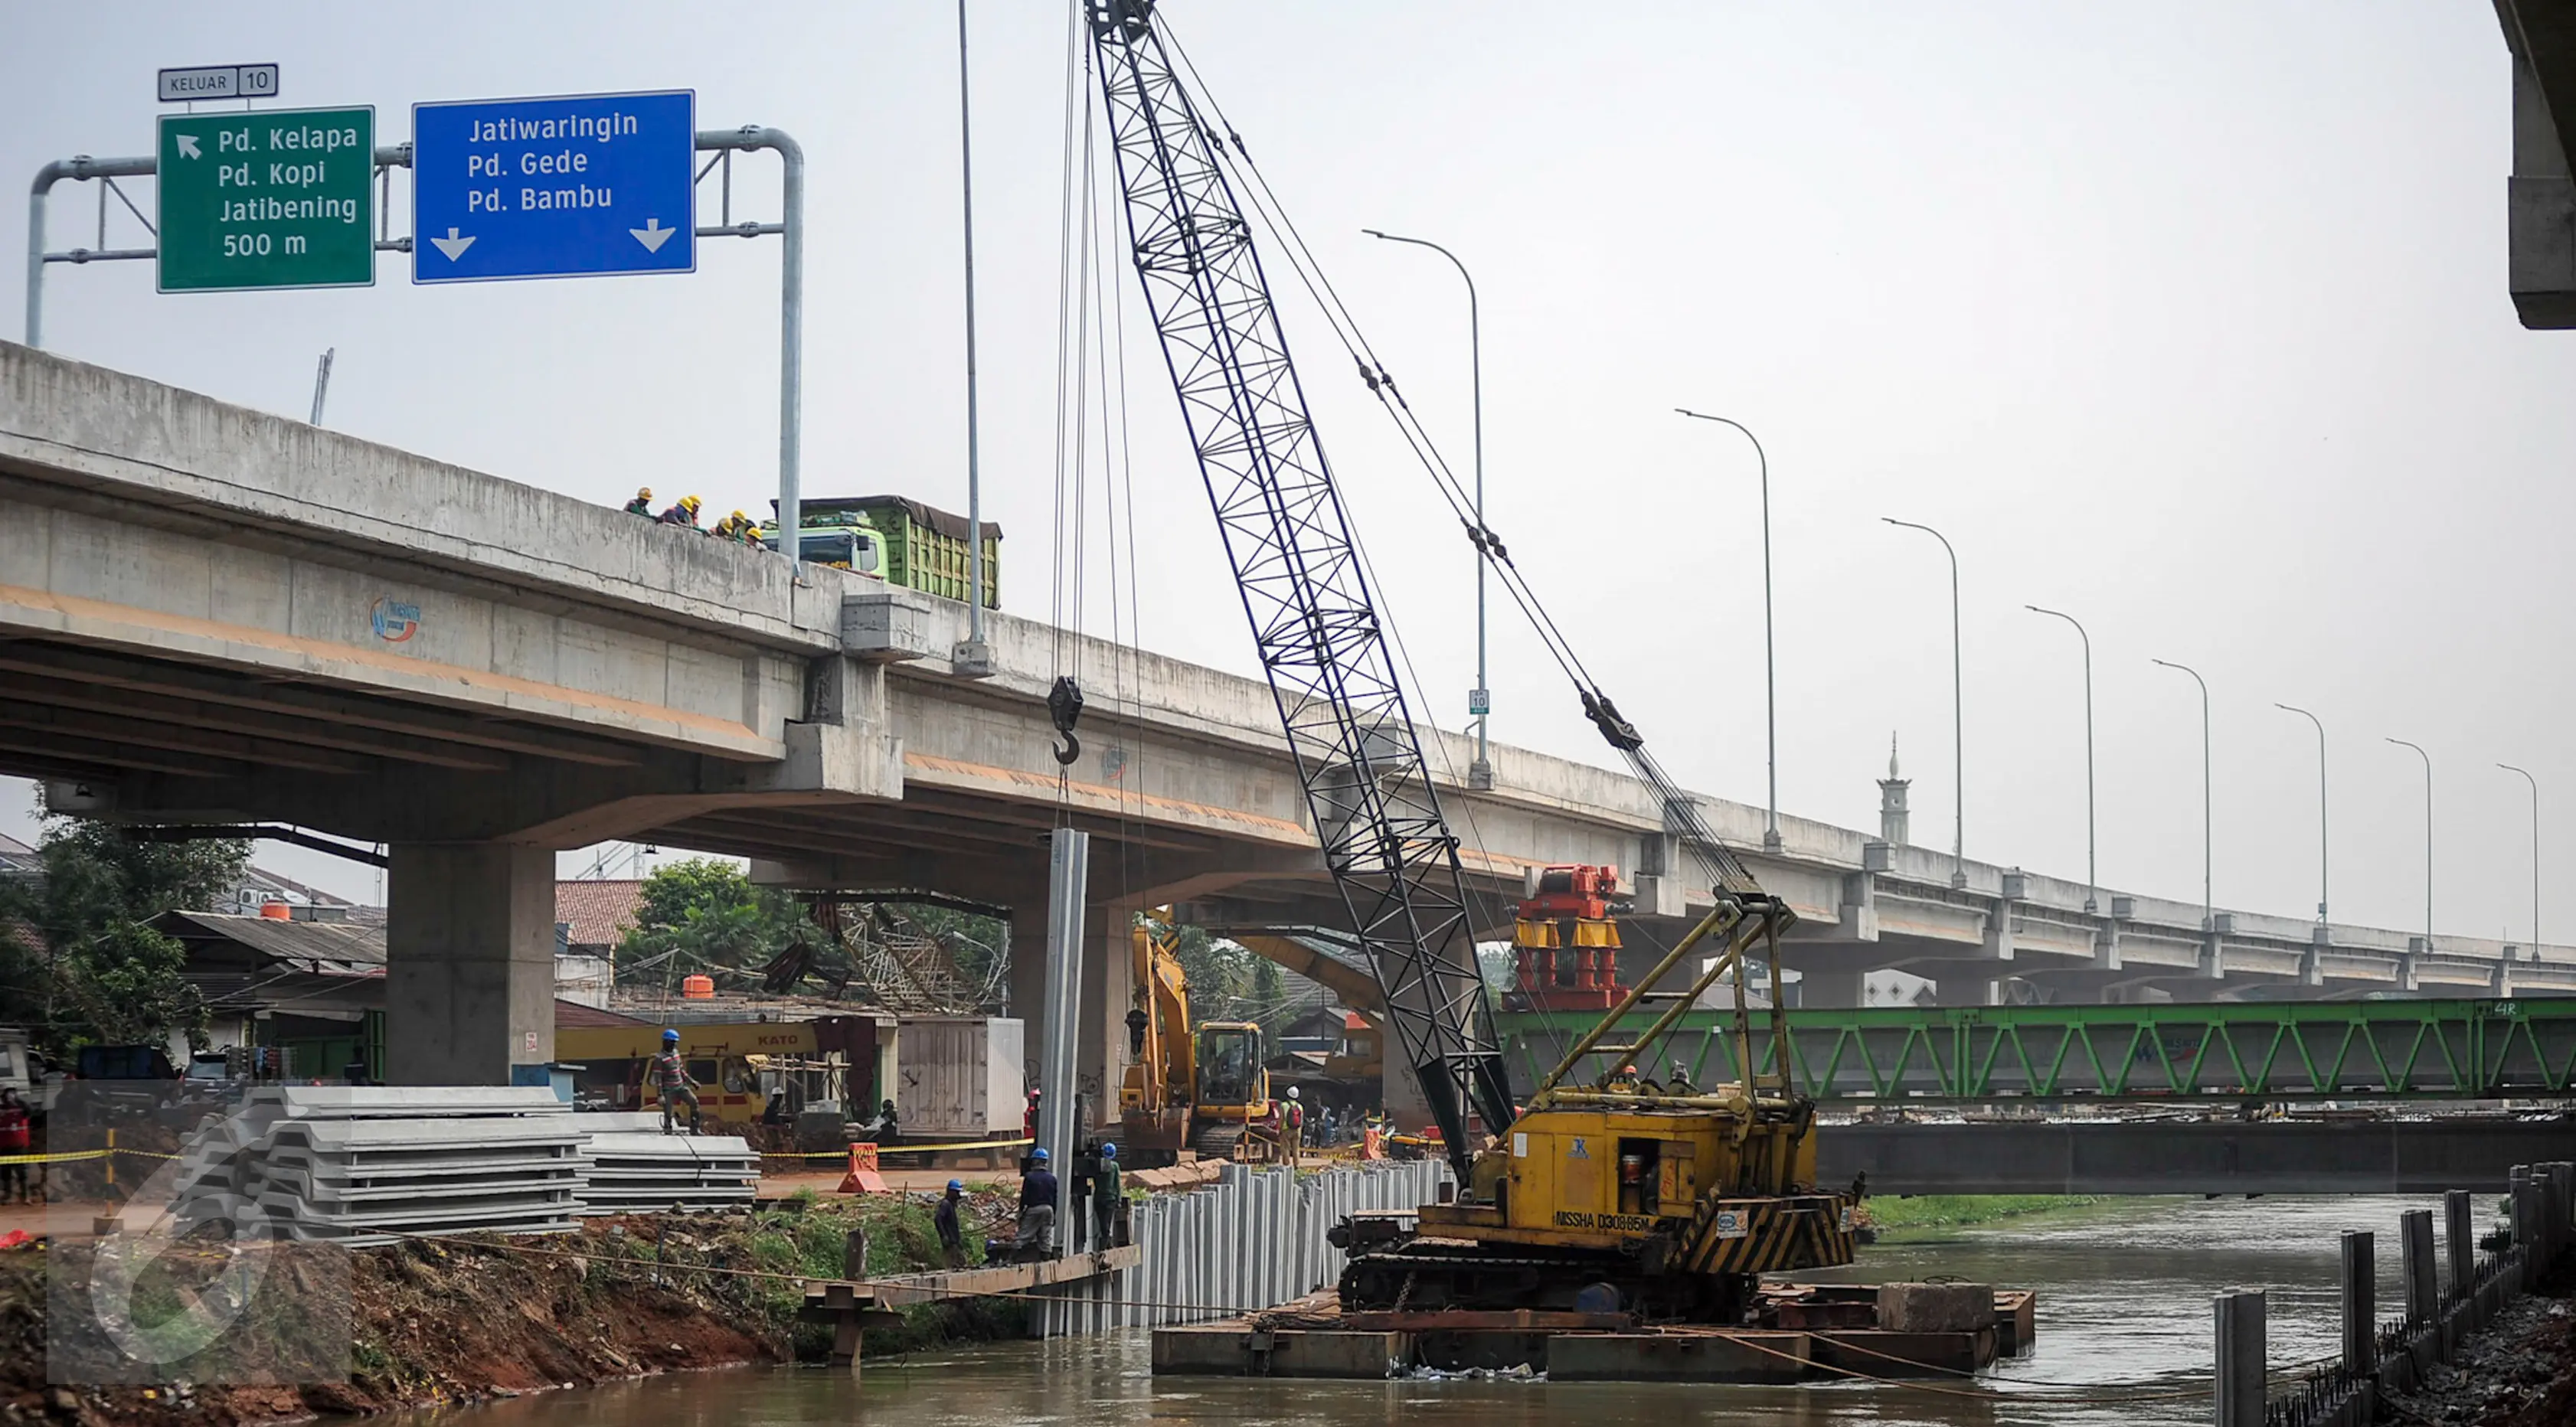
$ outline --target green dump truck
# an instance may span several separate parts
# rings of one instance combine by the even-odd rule
[[[963,601],[970,576],[967,519],[897,495],[808,497],[801,502],[800,556],[804,561],[849,569],[944,598]],[[998,545],[1003,533],[997,524],[985,522],[979,527],[983,546],[983,604],[998,609]],[[774,517],[760,529],[762,543],[779,549],[779,531]]]

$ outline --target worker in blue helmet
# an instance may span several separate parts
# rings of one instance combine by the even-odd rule
[[[961,1181],[953,1178],[947,1182],[944,1194],[934,1213],[934,1224],[945,1261],[951,1269],[965,1266],[965,1246],[960,1219],[960,1209],[964,1187]]]
[[[663,1134],[673,1133],[676,1107],[686,1104],[689,1133],[696,1133],[701,1109],[686,1063],[680,1051],[680,1036],[676,1029],[667,1028],[662,1031],[662,1051],[652,1062],[652,1071],[660,1100]]]
[[[1105,1250],[1115,1245],[1115,1230],[1118,1213],[1123,1204],[1120,1167],[1115,1143],[1103,1143],[1099,1151],[1099,1162],[1092,1181],[1093,1198],[1090,1207],[1093,1224],[1092,1246],[1096,1250]]]
[[[1052,1257],[1059,1188],[1058,1178],[1051,1167],[1049,1151],[1041,1145],[1030,1153],[1028,1170],[1022,1175],[1017,1236],[1013,1245],[1016,1255],[1025,1259]]]

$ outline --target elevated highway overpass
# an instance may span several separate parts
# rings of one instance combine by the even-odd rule
[[[1065,819],[1094,833],[1094,947],[1127,908],[1175,901],[1200,919],[1234,925],[1339,924],[1266,685],[1093,639],[1063,646],[1093,688],[1080,761],[1059,769],[1045,701],[1060,643],[1051,627],[1001,614],[989,622],[994,676],[967,679],[949,661],[965,624],[963,606],[676,530],[555,494],[11,344],[0,344],[0,772],[44,779],[56,809],[142,824],[286,822],[389,847],[389,1073],[407,1083],[492,1080],[551,1056],[552,851],[615,836],[747,857],[761,878],[800,889],[930,889],[1014,909],[1021,1004],[1035,1006],[1042,952],[1046,830]],[[2082,886],[1785,817],[1779,854],[1760,854],[1761,810],[1695,794],[1706,819],[1803,918],[1783,957],[1815,1000],[1854,999],[1864,970],[1904,966],[1938,978],[1945,1003],[1985,1003],[2007,982],[2082,1001],[2158,988],[2185,998],[2576,992],[2576,954],[2225,912],[2204,928],[2198,904],[2110,894],[2090,913]],[[1467,790],[1461,740],[1427,738],[1488,930],[1500,930],[1529,870],[1571,860],[1619,866],[1637,891],[1639,939],[1669,935],[1695,908],[1662,808],[1625,774],[1524,750],[1496,749],[1496,787]],[[1085,969],[1085,1080],[1113,1071],[1127,993],[1124,955],[1095,955]]]

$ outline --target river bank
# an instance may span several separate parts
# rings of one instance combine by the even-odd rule
[[[2389,1398],[2398,1422],[2464,1423],[2464,1427],[2563,1427],[2576,1421],[2576,1256],[2569,1256],[2484,1331],[2463,1345],[2457,1364],[2434,1366],[2420,1391]]]
[[[2108,1196],[2023,1195],[1970,1196],[1922,1195],[1909,1197],[1874,1197],[1863,1202],[1859,1220],[1863,1226],[1885,1233],[1912,1229],[1965,1227],[2028,1215],[2056,1212],[2105,1202]]]
[[[77,1241],[0,1253],[0,1414],[104,1427],[189,1423],[243,1427],[315,1416],[468,1403],[657,1374],[745,1364],[821,1360],[829,1347],[829,1329],[796,1321],[804,1277],[840,1278],[850,1230],[866,1229],[871,1275],[903,1274],[940,1266],[928,1195],[780,1200],[751,1215],[650,1215],[589,1220],[578,1235],[537,1239],[471,1236],[354,1250],[327,1292],[346,1292],[347,1378],[303,1386],[145,1384],[75,1391],[47,1386],[49,1273],[89,1283],[96,1245]],[[865,1343],[870,1357],[1013,1336],[1023,1329],[1021,1305],[989,1300],[906,1308],[901,1326],[872,1327]],[[136,1319],[184,1285],[181,1254],[135,1284]],[[971,1257],[980,1257],[981,1230],[1009,1211],[1000,1192],[973,1194],[966,1218]],[[51,1325],[65,1333],[99,1333],[94,1324]]]

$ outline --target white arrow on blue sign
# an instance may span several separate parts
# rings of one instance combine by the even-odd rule
[[[415,104],[414,109],[415,283],[428,283],[694,271],[694,92],[677,91]]]

